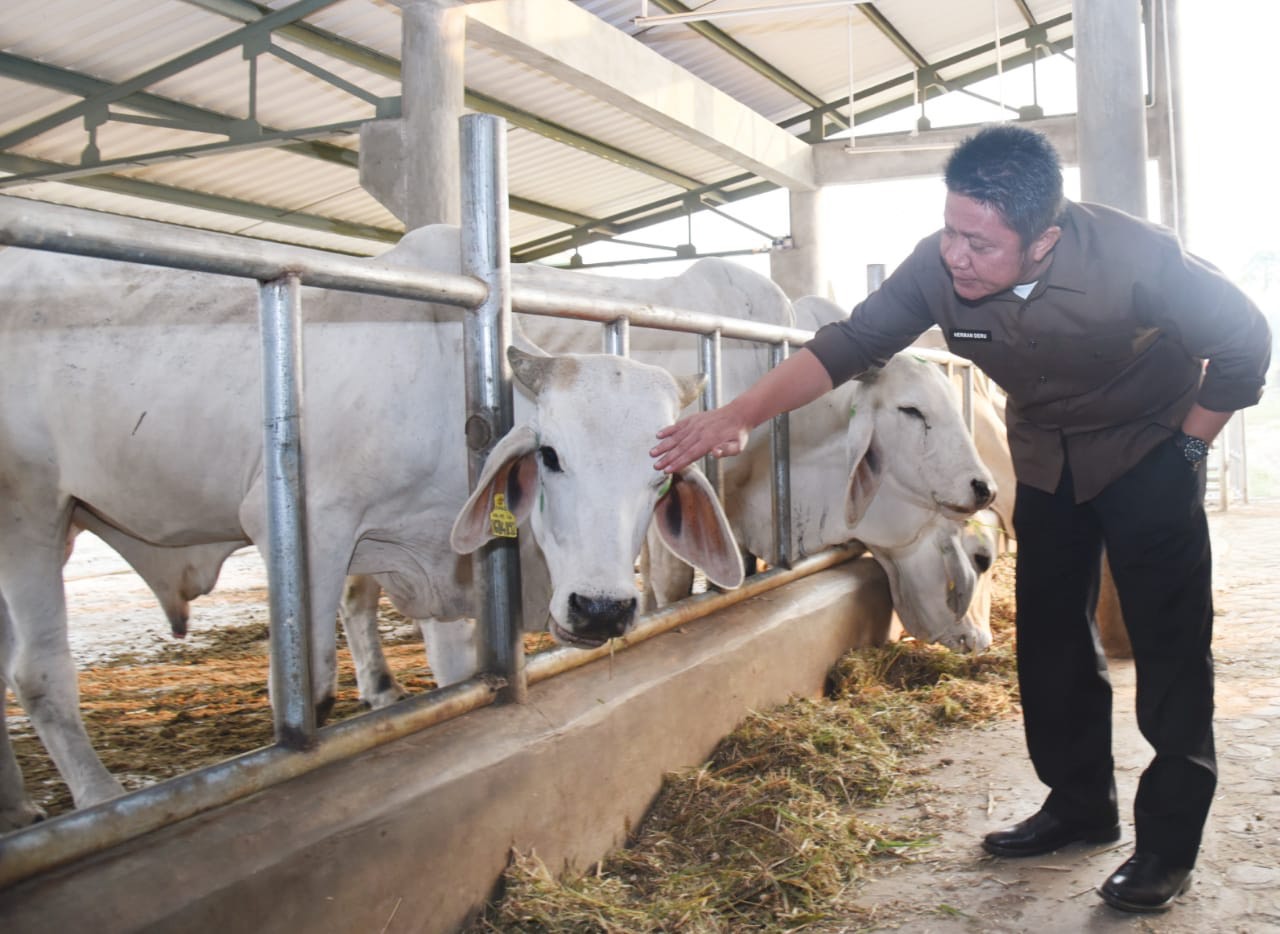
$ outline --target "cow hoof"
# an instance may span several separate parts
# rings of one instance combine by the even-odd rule
[[[23,801],[18,805],[10,807],[0,808],[0,833],[17,830],[45,820],[47,816],[45,811],[29,801]]]
[[[380,710],[393,704],[397,704],[408,697],[408,691],[389,673],[383,673],[378,679],[378,690],[374,691],[369,697],[361,697],[360,704],[372,710]]]

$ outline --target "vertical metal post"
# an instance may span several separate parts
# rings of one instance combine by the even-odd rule
[[[471,114],[461,117],[462,205],[462,272],[487,284],[488,298],[464,316],[464,344],[469,482],[473,488],[493,447],[512,427],[514,410],[511,369],[504,353],[512,335],[505,135],[505,121],[489,114]],[[497,537],[481,548],[473,558],[482,667],[507,679],[506,699],[524,703],[527,693],[520,615],[520,581],[518,540]]]
[[[270,687],[276,743],[300,750],[315,743],[316,723],[311,687],[309,622],[310,612],[303,471],[301,447],[302,365],[300,282],[296,275],[260,284],[260,316],[264,427],[264,466],[268,531],[266,558],[269,586],[270,628]]]
[[[867,272],[867,293],[869,294],[877,290],[882,284],[885,278],[885,265],[880,263],[867,264],[866,270]]]
[[[630,321],[625,317],[620,317],[604,325],[603,340],[603,349],[604,353],[625,357],[630,357]]]
[[[721,334],[719,329],[699,336],[700,372],[707,377],[702,397],[702,407],[705,412],[719,407],[721,395]],[[722,497],[723,483],[723,469],[721,463],[713,455],[709,454],[703,458],[703,469],[714,490]]]
[[[1248,482],[1246,428],[1246,411],[1238,410],[1228,423],[1227,428],[1232,440],[1231,453],[1235,466],[1231,488],[1232,494],[1238,496],[1242,504],[1248,504]]]
[[[972,363],[961,364],[962,398],[962,410],[965,424],[972,438],[975,431],[973,393],[974,395],[974,368]]]
[[[792,562],[791,545],[791,486],[789,428],[789,415],[785,412],[774,417],[771,422],[771,449],[772,483],[771,496],[773,527],[773,553],[769,561],[774,567],[789,568]],[[785,341],[770,345],[770,368],[777,367],[789,356],[789,344]]]

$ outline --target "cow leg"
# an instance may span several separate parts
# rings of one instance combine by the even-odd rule
[[[366,575],[351,575],[346,578],[343,599],[339,609],[339,616],[352,654],[360,699],[371,708],[378,709],[388,706],[406,697],[408,693],[392,674],[383,651],[377,623],[377,616],[381,587],[373,576]]]
[[[418,620],[423,637],[428,663],[438,687],[443,687],[463,681],[471,677],[479,670],[478,647],[476,636],[476,625],[473,620],[465,618],[451,621],[429,620]]]
[[[46,535],[35,537],[41,521],[12,501],[0,520],[0,587],[8,612],[0,618],[0,673],[12,689],[71,792],[77,808],[94,804],[122,794],[123,788],[104,767],[92,747],[79,712],[78,679],[67,637],[66,605],[60,572],[66,549],[65,524],[49,529]],[[10,814],[22,809],[21,799],[5,786],[7,796],[0,800],[0,810]],[[51,505],[44,515],[67,514]]]
[[[6,720],[5,728],[0,729],[0,833],[24,827],[43,819],[46,815],[26,794],[20,768],[9,737]],[[0,718],[4,718],[6,713],[7,685],[0,677]],[[0,605],[0,614],[4,609]]]

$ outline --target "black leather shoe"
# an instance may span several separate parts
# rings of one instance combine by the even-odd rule
[[[988,833],[981,844],[987,852],[1000,857],[1020,857],[1033,856],[1051,852],[1069,844],[1080,842],[1091,843],[1103,843],[1114,842],[1120,838],[1120,827],[1118,822],[1104,825],[1092,825],[1062,820],[1042,809],[1029,818],[1007,829]]]
[[[1176,898],[1188,889],[1191,879],[1192,869],[1172,865],[1169,861],[1154,853],[1139,851],[1123,863],[1096,891],[1112,907],[1131,912],[1158,912],[1167,910]]]

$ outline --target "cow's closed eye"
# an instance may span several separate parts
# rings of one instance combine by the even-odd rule
[[[554,448],[547,446],[543,446],[539,448],[539,454],[543,464],[546,469],[551,472],[556,473],[562,472],[562,468],[557,454]]]
[[[928,421],[922,412],[917,408],[913,406],[900,406],[899,411],[908,416],[920,420],[924,425],[927,430],[930,426]]]

